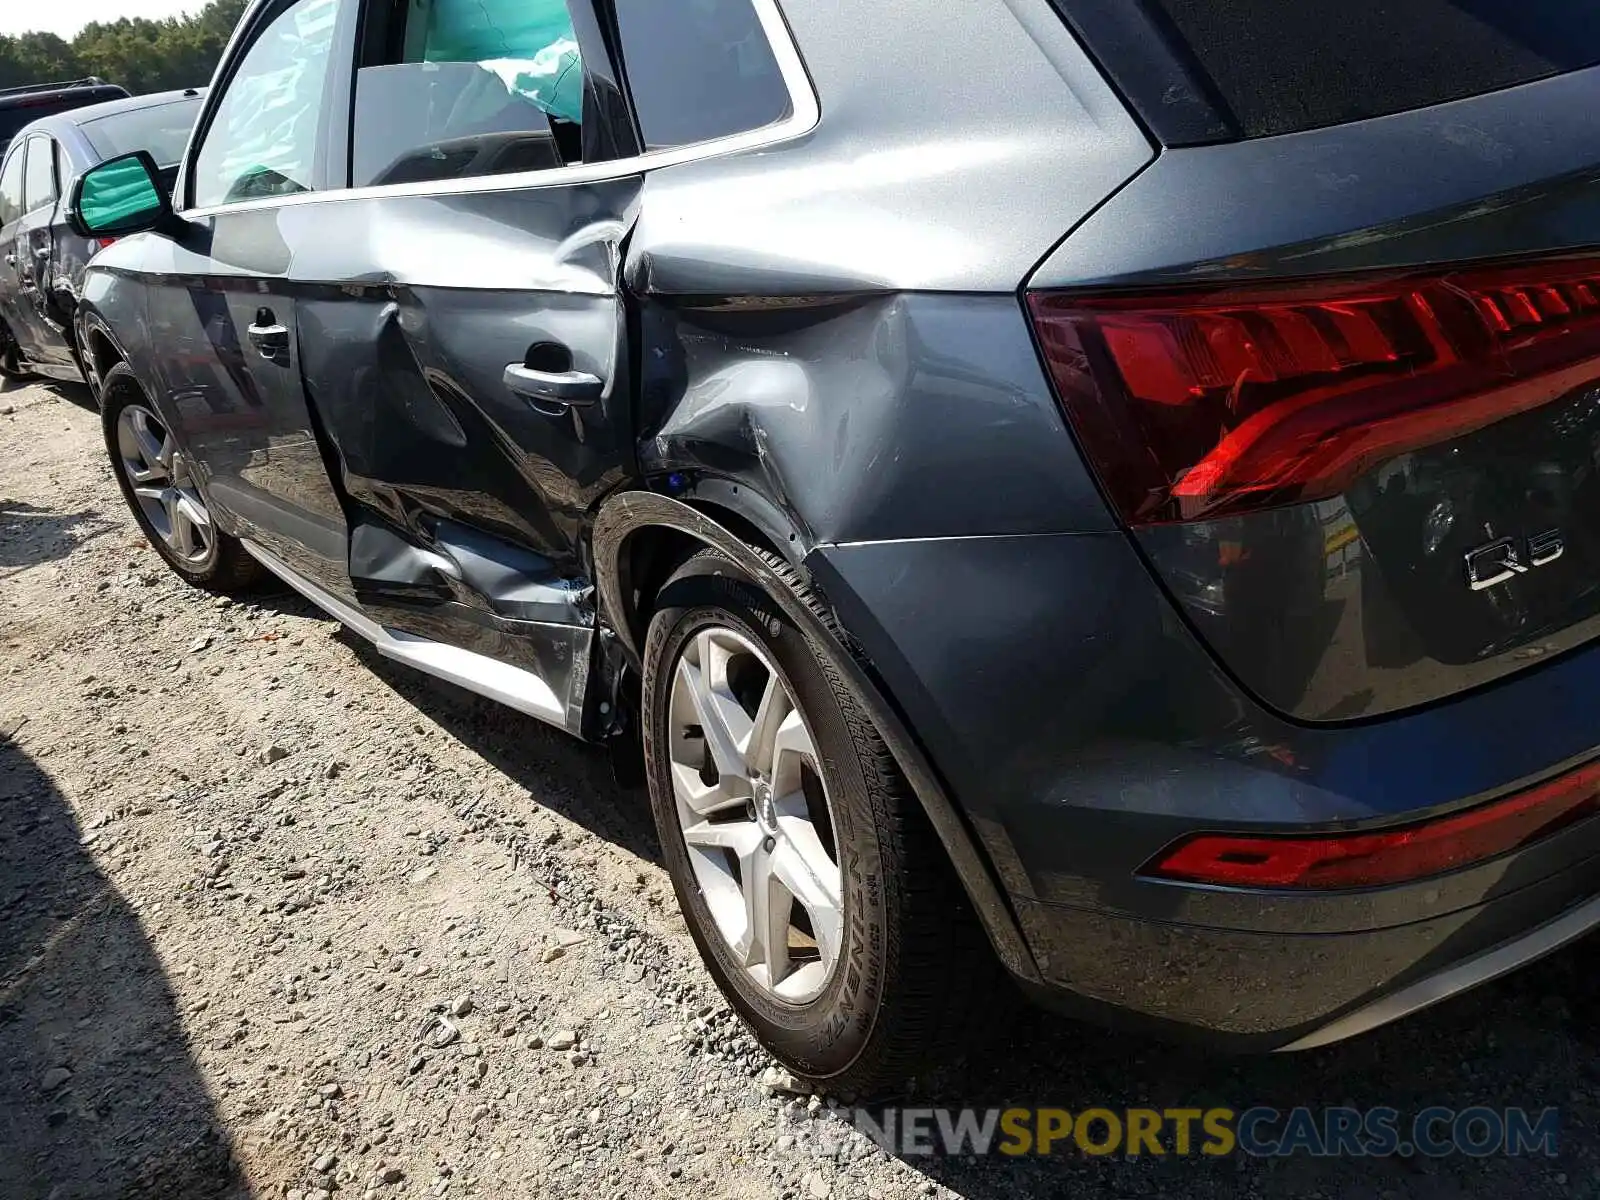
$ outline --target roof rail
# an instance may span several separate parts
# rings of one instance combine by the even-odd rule
[[[5,96],[82,87],[108,86],[108,81],[100,77],[90,76],[82,78],[26,85],[0,89],[0,96]]]

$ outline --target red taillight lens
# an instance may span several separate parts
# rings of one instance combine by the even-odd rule
[[[1130,525],[1195,519],[1334,496],[1385,459],[1462,435],[1549,402],[1600,378],[1600,263],[1586,260],[1380,280],[1257,285],[1174,295],[1099,297],[1037,292],[1029,300],[1043,352],[1073,428],[1108,494]]]
[[[1343,889],[1379,886],[1440,874],[1517,849],[1600,810],[1600,762],[1592,764],[1509,798],[1432,821],[1377,832],[1306,837],[1202,834],[1186,839],[1160,855],[1138,873],[1148,877],[1248,888]]]
[[[114,237],[102,237],[97,239],[93,239],[94,251],[96,253],[105,249],[114,244],[118,239]]]

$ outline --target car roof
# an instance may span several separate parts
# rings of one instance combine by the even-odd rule
[[[204,86],[114,99],[93,104],[55,114],[54,118],[76,126],[100,118],[185,100],[203,97],[206,91]]]

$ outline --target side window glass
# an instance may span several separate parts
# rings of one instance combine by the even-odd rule
[[[0,174],[0,225],[7,225],[21,216],[23,211],[23,182],[24,146],[18,145],[7,160]]]
[[[53,142],[46,137],[33,137],[28,140],[24,188],[25,198],[24,211],[30,213],[53,203],[58,198],[54,168]]]
[[[201,207],[312,191],[322,104],[327,82],[339,0],[295,0],[251,43],[226,85],[195,159],[192,204]]]
[[[565,0],[374,0],[368,8],[362,63],[356,74],[352,153],[352,184],[357,187],[462,178],[553,168],[581,161],[584,77],[580,49]]]
[[[792,99],[752,0],[615,0],[622,55],[646,148],[657,151],[759,129],[786,119],[792,112]]]

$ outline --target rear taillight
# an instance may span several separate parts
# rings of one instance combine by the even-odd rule
[[[1068,293],[1034,293],[1028,298],[1044,356],[1079,442],[1123,518],[1133,526],[1187,520],[1330,497],[1385,459],[1462,435],[1559,398],[1600,378],[1600,262],[1572,261],[1354,281],[1311,281],[1108,298]]]
[[[1600,763],[1593,763],[1512,797],[1435,820],[1375,832],[1302,836],[1201,834],[1185,839],[1159,855],[1138,872],[1147,877],[1246,888],[1335,890],[1379,886],[1428,877],[1480,862],[1526,845],[1600,811]]]
[[[93,248],[92,253],[97,253],[105,249],[114,244],[118,240],[114,237],[103,237],[96,239],[91,239],[91,244]]]

